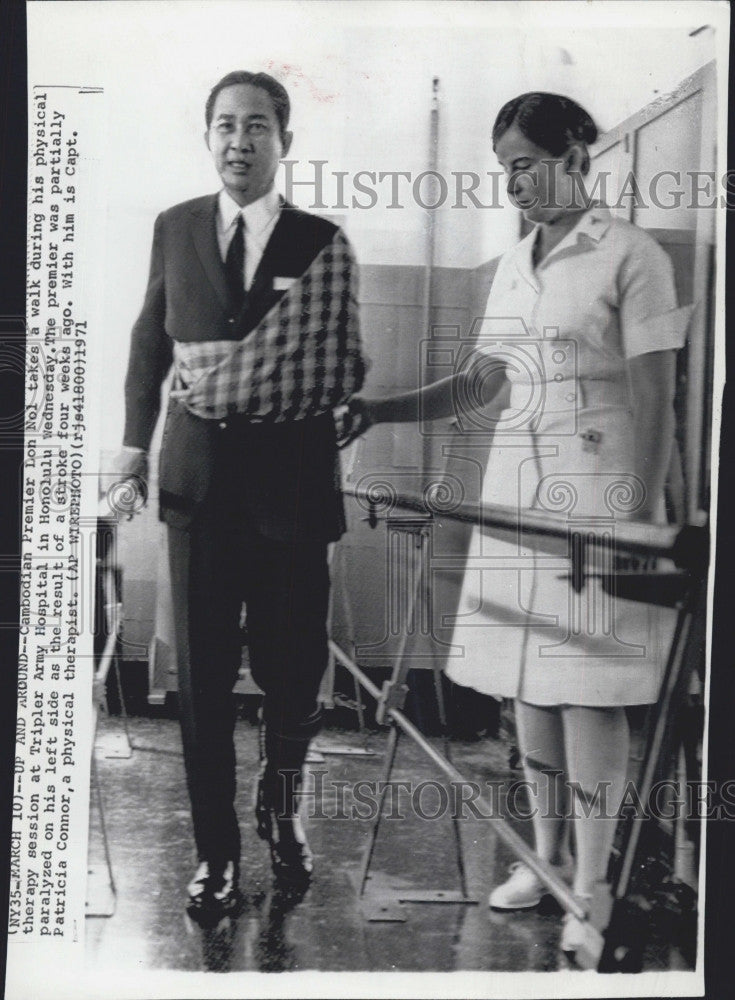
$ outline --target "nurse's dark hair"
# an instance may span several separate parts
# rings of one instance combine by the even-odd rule
[[[210,92],[205,107],[205,114],[206,128],[210,127],[213,116],[214,108],[217,96],[225,88],[240,84],[247,84],[264,90],[271,98],[278,123],[280,135],[282,139],[288,126],[290,115],[290,102],[288,94],[284,86],[273,77],[264,72],[234,71],[229,73],[217,82]]]
[[[565,96],[546,92],[528,92],[512,99],[503,106],[497,116],[492,131],[493,147],[514,124],[525,137],[554,157],[560,156],[574,143],[593,144],[598,136],[598,128],[589,113],[573,100]],[[586,156],[583,172],[590,166]]]

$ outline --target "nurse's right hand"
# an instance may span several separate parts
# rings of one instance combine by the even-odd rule
[[[363,434],[372,426],[375,421],[372,413],[370,401],[364,399],[359,396],[351,398],[346,407],[341,408],[335,414],[337,425],[337,444],[340,449],[346,447]]]

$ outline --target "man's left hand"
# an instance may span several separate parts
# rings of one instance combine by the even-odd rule
[[[367,431],[372,424],[369,408],[360,396],[352,398],[346,406],[340,407],[333,412],[337,429],[337,444],[340,449],[345,448]]]

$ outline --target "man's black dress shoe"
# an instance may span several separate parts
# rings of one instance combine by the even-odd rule
[[[286,885],[291,884],[301,886],[309,883],[313,870],[313,856],[308,844],[299,816],[295,812],[289,816],[278,816],[276,809],[269,803],[269,797],[266,793],[266,781],[262,777],[257,783],[255,807],[256,829],[258,836],[269,844],[272,869],[277,882]]]
[[[284,819],[276,819],[274,827],[274,837],[271,843],[271,864],[277,883],[284,885],[301,885],[309,883],[313,872],[313,856],[306,838],[299,816],[295,815]]]
[[[238,886],[238,866],[230,860],[224,864],[214,865],[207,861],[201,861],[193,878],[187,887],[188,900],[187,911],[190,917],[199,920],[216,918],[225,915],[233,916],[240,912],[243,904],[243,898]]]

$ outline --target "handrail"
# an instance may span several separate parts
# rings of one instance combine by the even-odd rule
[[[398,492],[382,482],[367,488],[346,485],[342,490],[343,495],[356,499],[366,512],[376,520],[397,508],[413,511],[436,519],[449,520],[476,525],[485,533],[512,535],[521,539],[525,535],[543,539],[568,541],[575,532],[582,533],[588,545],[637,555],[672,559],[679,568],[702,572],[706,568],[709,552],[709,529],[703,525],[665,525],[614,518],[594,520],[581,516],[578,522],[562,513],[483,502],[458,501],[449,508],[440,497],[434,498],[430,489],[424,493]]]

